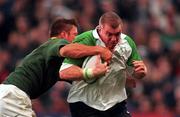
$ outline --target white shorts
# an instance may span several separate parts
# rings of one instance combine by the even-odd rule
[[[15,86],[14,85],[4,84],[0,84],[0,117],[36,117],[36,116],[33,110],[32,111],[32,106],[30,98],[27,95],[27,94]]]

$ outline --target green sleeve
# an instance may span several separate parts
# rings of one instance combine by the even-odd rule
[[[128,57],[127,65],[132,66],[132,64],[133,60],[142,60],[140,54],[138,53],[136,45],[132,39],[132,37],[131,39],[128,35],[125,39],[127,40],[132,49],[132,52],[129,58]]]
[[[79,35],[74,39],[73,43],[79,43],[91,46],[95,46],[96,44],[96,40],[93,38],[92,31],[88,31]]]
[[[89,31],[85,32],[77,36],[73,42],[74,43],[78,43],[91,46],[95,46],[96,44],[96,40],[93,38],[92,31]],[[82,67],[82,65],[86,57],[82,57],[84,58],[74,59],[70,58],[66,58],[63,63],[73,64],[78,66],[81,67]]]
[[[52,47],[51,45],[47,52],[47,55],[53,55],[51,56],[55,55],[54,56],[58,55],[60,58],[61,56],[59,52],[60,48],[66,45],[66,44],[70,44],[69,43],[67,40],[61,39],[56,39],[52,40],[52,44],[51,42]]]

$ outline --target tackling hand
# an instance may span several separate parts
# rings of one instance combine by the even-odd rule
[[[112,52],[108,49],[104,47],[99,46],[99,54],[102,60],[103,60],[108,63],[110,63],[110,61],[112,57]]]
[[[106,75],[104,74],[107,73],[109,70],[109,66],[108,68],[107,62],[102,63],[100,59],[101,59],[99,55],[96,61],[96,65],[93,69],[93,74],[96,78],[99,77]]]

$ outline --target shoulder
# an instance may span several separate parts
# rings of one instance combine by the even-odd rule
[[[130,43],[134,42],[132,38],[133,37],[131,37],[127,35],[122,33],[121,35],[121,39],[123,39],[127,41],[129,42],[127,43]]]
[[[84,32],[78,35],[76,38],[83,37],[92,37],[93,35],[92,34],[93,30],[89,30],[89,31]]]
[[[53,39],[49,40],[49,43],[47,44],[49,48],[53,48],[56,47],[54,48],[62,46],[69,44],[69,42],[65,39]]]
[[[82,33],[77,36],[76,37],[74,41],[72,42],[80,41],[87,38],[90,39],[88,38],[92,39],[93,37],[92,32],[94,31],[91,30],[89,31],[87,31]]]
[[[128,42],[128,44],[132,47],[136,46],[135,45],[135,43],[133,39],[133,38],[127,35],[122,33],[121,35],[121,39],[122,39]]]
[[[43,46],[44,50],[43,48],[45,54],[46,53],[48,55],[56,55],[60,56],[59,53],[60,48],[70,43],[66,40],[64,39],[51,39],[53,40],[49,40],[48,43]]]
[[[88,45],[95,45],[96,40],[95,39],[93,35],[93,30],[89,30],[91,31],[87,31],[83,33],[82,33],[75,38],[73,42],[74,43],[80,43]]]
[[[54,43],[60,44],[63,45],[69,44],[69,42],[65,39],[52,39],[51,42]]]

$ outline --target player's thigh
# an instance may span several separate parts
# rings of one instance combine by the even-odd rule
[[[19,116],[28,117],[35,117],[35,113],[33,112],[31,102],[28,96],[22,91],[16,87],[11,85],[0,85],[1,91],[3,92],[0,92],[0,117],[7,116],[17,116],[21,117]]]

